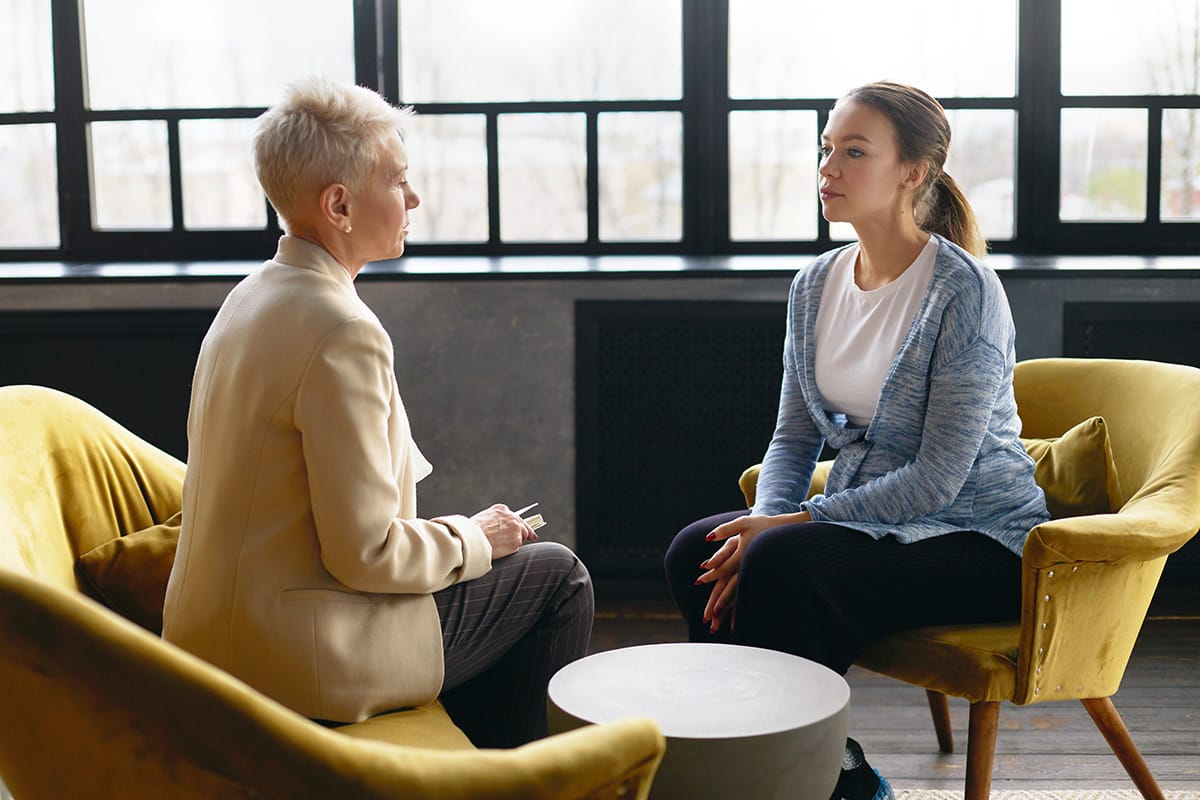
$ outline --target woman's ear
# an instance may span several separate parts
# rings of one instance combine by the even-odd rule
[[[908,166],[903,176],[902,185],[904,189],[915,189],[921,186],[924,182],[929,171],[929,163],[922,161]]]
[[[339,183],[335,183],[327,186],[322,190],[319,197],[321,214],[327,223],[344,232],[350,227],[351,193],[345,185]]]

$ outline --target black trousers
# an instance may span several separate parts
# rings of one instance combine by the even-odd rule
[[[814,522],[780,526],[762,532],[749,543],[740,565],[732,632],[726,624],[718,633],[710,633],[702,618],[712,584],[694,585],[702,563],[722,545],[704,538],[715,526],[748,513],[740,511],[711,516],[691,524],[676,535],[665,556],[665,569],[672,594],[685,620],[691,642],[728,642],[779,650],[817,661],[843,675],[867,646],[894,632],[931,625],[994,622],[1020,617],[1021,558],[993,540],[976,532],[956,532],[911,544],[902,544],[890,536],[877,540],[864,533],[838,525]]]
[[[546,735],[546,693],[549,680],[557,670],[587,653],[594,614],[594,601],[590,575],[572,550],[551,541],[523,545],[516,553],[496,561],[488,573],[476,579],[454,585],[434,594],[442,627],[445,673],[441,699],[452,719],[478,747],[514,747]]]

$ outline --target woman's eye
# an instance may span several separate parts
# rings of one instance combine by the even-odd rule
[[[818,153],[821,158],[826,158],[830,154],[831,150],[828,146],[822,145],[818,147]]]
[[[858,158],[864,155],[864,152],[856,148],[849,148],[846,153],[852,158]]]

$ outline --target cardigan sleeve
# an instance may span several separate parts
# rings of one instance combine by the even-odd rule
[[[869,522],[900,524],[939,512],[957,499],[978,457],[1007,372],[1005,354],[992,335],[1006,327],[991,317],[1004,314],[1001,309],[991,307],[976,294],[954,298],[947,306],[931,360],[926,401],[919,444],[914,457],[904,465],[860,485],[827,496],[819,495],[802,505],[816,521]],[[899,408],[896,413],[909,413],[918,422],[922,417],[918,408]]]
[[[434,521],[401,518],[402,490],[395,476],[405,472],[394,465],[388,427],[393,386],[392,348],[385,332],[370,320],[357,319],[344,322],[324,339],[311,359],[298,392],[295,409],[322,562],[332,575],[347,586],[362,592],[423,594],[435,592],[456,582],[472,579],[490,570],[491,548],[479,527],[463,516]]]
[[[753,514],[768,515],[796,512],[807,495],[813,472],[824,440],[809,414],[797,373],[795,331],[804,329],[797,317],[801,304],[797,302],[797,288],[801,285],[798,278],[789,297],[788,324],[784,342],[783,369],[776,427],[762,464],[758,480]]]

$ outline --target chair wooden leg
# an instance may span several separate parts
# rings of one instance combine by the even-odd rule
[[[932,690],[927,690],[927,697],[936,734],[940,752],[947,754],[953,753],[954,747],[952,731],[947,699],[945,694]]]
[[[1000,706],[1000,701],[980,701],[971,704],[969,718],[967,763],[966,768],[965,800],[988,800],[989,796],[998,726]]]
[[[1082,699],[1082,703],[1133,781],[1139,791],[1146,800],[1164,800],[1164,796],[1150,770],[1138,750],[1111,699],[1105,698]]]

